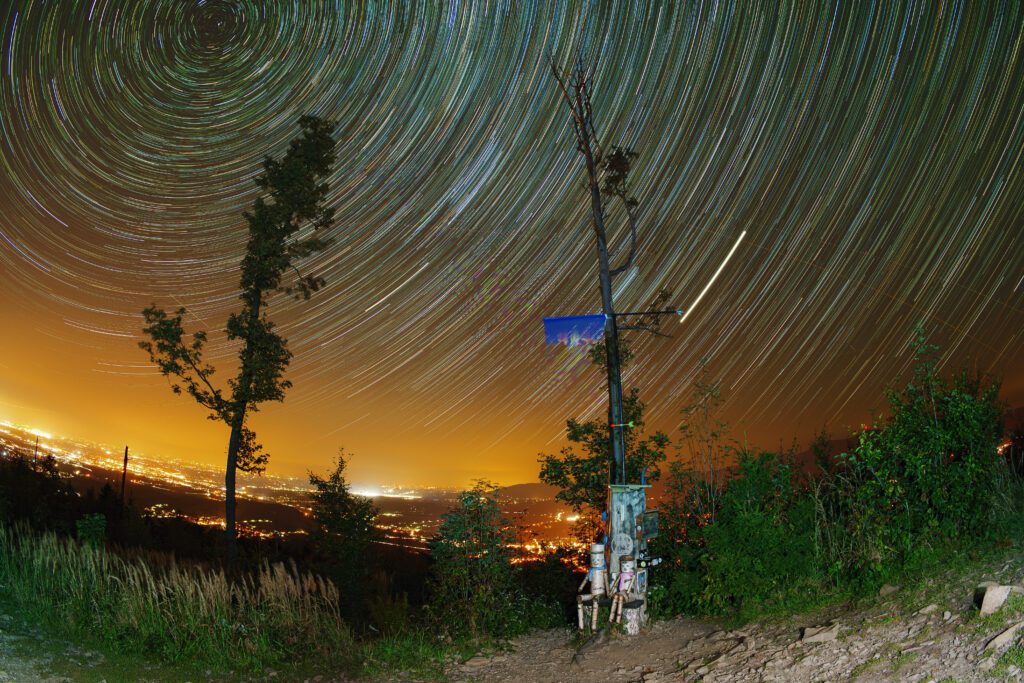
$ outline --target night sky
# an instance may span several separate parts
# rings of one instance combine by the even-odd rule
[[[616,283],[619,310],[641,309],[663,288],[673,291],[672,305],[688,309],[744,229],[748,233],[724,271],[685,323],[667,322],[672,339],[637,337],[625,384],[640,386],[655,425],[673,431],[701,358],[723,385],[725,415],[750,441],[768,447],[808,440],[824,426],[841,437],[885,407],[882,389],[907,380],[912,328],[920,320],[943,350],[943,368],[999,373],[1009,403],[1024,405],[1024,12],[1018,0],[961,2],[592,2],[421,2],[3,0],[0,5],[0,417],[46,430],[196,461],[222,462],[229,432],[186,397],[174,396],[139,348],[144,305],[187,306],[192,327],[219,331],[237,302],[238,265],[246,239],[241,213],[253,199],[263,153],[281,154],[305,112],[338,120],[339,160],[330,198],[337,211],[333,246],[314,260],[328,286],[304,304],[281,297],[270,307],[295,352],[286,402],[266,406],[252,423],[273,455],[270,472],[324,471],[340,445],[355,453],[351,473],[356,482],[461,485],[481,476],[507,483],[536,480],[536,454],[560,448],[566,417],[600,417],[607,407],[601,377],[579,350],[544,346],[542,316],[599,312],[596,264],[581,162],[544,56],[568,65],[579,43],[596,59],[593,105],[602,142],[635,148],[634,191],[641,204],[637,266]],[[232,374],[235,349],[213,334],[211,353],[222,381]]]

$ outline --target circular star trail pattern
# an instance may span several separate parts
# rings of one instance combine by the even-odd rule
[[[236,303],[237,266],[246,236],[240,213],[253,199],[262,155],[282,153],[305,112],[338,121],[339,161],[330,196],[338,214],[331,248],[309,265],[329,282],[310,302],[275,301],[270,311],[291,341],[293,391],[257,425],[284,469],[303,469],[338,442],[370,456],[367,473],[438,483],[486,474],[509,480],[534,478],[536,452],[557,448],[565,417],[600,417],[606,404],[600,377],[580,351],[544,346],[541,317],[599,311],[596,266],[582,167],[546,58],[567,66],[580,45],[592,60],[595,120],[603,144],[631,146],[638,154],[632,176],[641,224],[636,267],[615,282],[619,310],[643,309],[661,288],[673,291],[672,305],[688,308],[744,229],[747,236],[715,284],[684,324],[665,323],[673,338],[636,337],[625,383],[641,387],[655,425],[672,429],[701,359],[722,383],[728,417],[764,444],[807,438],[824,424],[839,436],[882,406],[881,389],[906,378],[912,327],[922,321],[943,350],[944,367],[1002,374],[1010,400],[1024,401],[1024,226],[1024,12],[1016,2],[434,3],[16,0],[0,11],[3,44],[0,68],[0,247],[2,314],[28,334],[60,339],[82,381],[132,396],[167,390],[136,348],[143,305],[188,306],[190,325],[217,330]],[[229,367],[235,350],[214,336],[210,358]],[[219,442],[199,455],[216,461]]]

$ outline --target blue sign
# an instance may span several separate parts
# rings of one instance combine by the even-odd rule
[[[547,344],[565,344],[571,346],[592,344],[602,339],[607,317],[603,314],[592,315],[569,316],[563,317],[545,317],[543,321]]]

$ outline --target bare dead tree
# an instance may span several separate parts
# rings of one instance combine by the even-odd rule
[[[592,100],[592,75],[583,55],[579,54],[571,68],[562,70],[549,55],[549,65],[570,116],[578,152],[582,155],[587,173],[587,185],[590,197],[592,226],[599,256],[600,287],[605,323],[606,366],[609,395],[609,425],[612,448],[611,483],[625,483],[625,471],[621,371],[618,330],[614,308],[612,279],[632,267],[637,245],[636,199],[629,192],[628,178],[635,152],[628,148],[613,145],[606,153],[594,123]],[[618,202],[624,210],[629,233],[629,247],[624,260],[616,267],[611,266],[614,258],[609,249],[606,221],[610,202]]]

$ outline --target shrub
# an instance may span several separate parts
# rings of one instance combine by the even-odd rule
[[[805,603],[808,593],[820,593],[826,582],[839,591],[876,587],[885,577],[914,569],[943,552],[975,548],[985,540],[1013,532],[1012,498],[1008,480],[1014,458],[1000,453],[1001,417],[997,382],[972,379],[963,373],[948,381],[936,374],[936,347],[929,345],[918,327],[913,344],[916,361],[912,379],[902,391],[889,391],[890,417],[858,433],[856,447],[832,460],[826,448],[828,439],[820,435],[814,447],[816,477],[803,486],[790,465],[775,455],[738,453],[738,469],[731,478],[713,478],[701,472],[700,462],[721,462],[712,457],[730,451],[719,442],[725,425],[713,417],[718,386],[702,380],[695,384],[693,407],[687,411],[686,436],[691,449],[691,470],[672,462],[669,472],[663,536],[656,541],[657,552],[667,559],[663,569],[654,573],[651,597],[655,613],[700,612],[731,612],[746,616],[760,609]],[[723,467],[703,467],[712,474],[721,474]]]
[[[739,455],[738,473],[726,486],[715,521],[703,528],[704,552],[701,558],[704,574],[703,589],[697,602],[709,612],[740,611],[752,604],[783,601],[794,595],[809,582],[819,577],[814,548],[814,509],[812,500],[806,489],[794,486],[792,466],[773,453],[755,454],[744,452]]]
[[[825,520],[856,540],[851,556],[844,559],[848,570],[883,574],[887,565],[903,563],[925,544],[991,536],[1001,503],[1008,468],[997,450],[1001,432],[1001,407],[998,401],[999,383],[973,380],[963,373],[949,382],[938,377],[935,368],[935,347],[928,345],[919,329],[914,345],[917,358],[913,379],[902,392],[888,391],[891,414],[887,421],[858,434],[858,445],[849,453],[841,454],[842,466],[835,480],[836,495],[846,499],[846,504],[830,506],[835,517]]]
[[[346,617],[364,616],[368,600],[367,591],[371,582],[373,555],[370,551],[373,542],[379,539],[379,534],[374,524],[379,512],[372,500],[352,493],[345,477],[347,461],[343,450],[337,457],[334,470],[324,477],[309,473],[309,480],[314,489],[311,494],[311,506],[314,523],[311,538],[324,567],[336,584],[344,588],[344,609]]]
[[[550,623],[552,611],[536,601],[528,599],[517,580],[517,572],[512,563],[510,546],[515,539],[514,530],[501,511],[496,485],[480,480],[473,488],[460,494],[455,506],[443,516],[437,537],[432,544],[434,563],[430,610],[439,627],[451,637],[479,639],[509,637]]]
[[[76,523],[77,535],[80,542],[84,544],[95,546],[102,546],[105,542],[107,527],[107,518],[102,514],[94,513],[83,516]]]
[[[569,506],[579,516],[572,529],[573,537],[585,546],[600,539],[604,532],[601,516],[608,504],[608,489],[612,448],[607,422],[598,420],[579,421],[571,418],[566,424],[566,438],[570,445],[562,449],[559,455],[543,454],[539,456],[540,469],[539,480],[560,490],[555,497]],[[623,422],[629,425],[624,432],[625,481],[638,482],[645,478],[649,484],[660,478],[660,465],[666,458],[665,450],[669,443],[668,437],[660,432],[644,436],[644,420],[645,404],[641,401],[638,388],[634,387],[622,396]],[[604,343],[591,346],[590,357],[595,366],[606,368],[606,355]],[[627,347],[620,345],[620,362],[624,365],[633,357]]]

